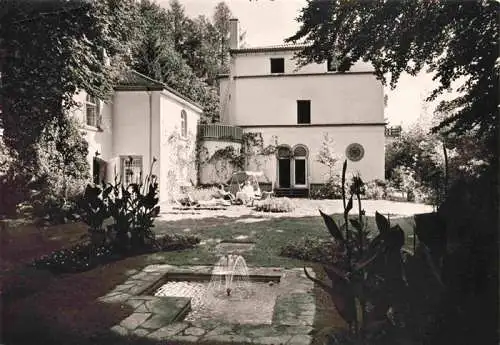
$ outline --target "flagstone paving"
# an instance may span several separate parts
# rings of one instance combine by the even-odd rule
[[[188,322],[182,320],[190,310],[190,298],[182,297],[156,297],[151,295],[166,281],[166,274],[181,274],[187,277],[191,274],[209,275],[211,271],[211,266],[187,266],[151,265],[140,271],[132,270],[127,281],[120,285],[98,300],[105,302],[124,302],[134,309],[133,313],[110,329],[114,332],[121,335],[134,335],[144,337],[161,343],[166,340],[199,343],[207,343],[218,342],[232,344],[258,344],[309,345],[313,339],[311,335],[315,312],[314,296],[312,290],[314,285],[305,275],[302,269],[285,269],[264,267],[256,268],[249,268],[249,275],[270,281],[276,281],[280,278],[280,286],[283,290],[282,294],[277,298],[271,325],[231,324],[218,320],[200,320]]]

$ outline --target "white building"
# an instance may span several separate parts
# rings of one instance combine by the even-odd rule
[[[326,134],[334,141],[333,148],[339,159],[335,172],[340,173],[343,159],[348,158],[348,173],[359,172],[365,181],[384,178],[384,93],[382,83],[376,79],[371,64],[358,62],[347,72],[339,73],[332,61],[319,64],[313,63],[299,68],[293,55],[304,46],[285,45],[266,47],[238,48],[238,21],[233,19],[231,23],[231,67],[229,75],[220,76],[221,123],[242,128],[244,132],[260,132],[266,144],[278,144],[277,154],[271,159],[262,158],[261,162],[248,162],[248,170],[263,170],[269,182],[273,183],[275,188],[307,191],[316,184],[321,184],[327,181],[329,169],[316,160]]]
[[[139,181],[149,174],[153,158],[157,160],[152,172],[159,179],[160,193],[160,202],[168,201],[176,192],[176,188],[196,181],[195,150],[198,120],[202,111],[200,106],[163,84],[134,71],[130,71],[123,76],[122,81],[117,85],[110,101],[106,103],[96,100],[85,92],[81,92],[75,97],[80,106],[72,113],[82,123],[85,130],[85,137],[89,145],[89,153],[88,160],[92,168],[93,182],[114,181],[115,175],[126,184]]]

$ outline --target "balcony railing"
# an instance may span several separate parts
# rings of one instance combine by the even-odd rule
[[[386,127],[385,130],[385,136],[388,137],[393,137],[393,138],[401,136],[402,128],[401,126],[397,126],[393,127]]]
[[[242,139],[243,132],[242,128],[229,125],[217,124],[203,124],[198,126],[198,134],[200,139],[224,139],[234,141],[241,141]]]

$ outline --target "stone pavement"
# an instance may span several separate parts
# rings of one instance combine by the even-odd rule
[[[162,343],[166,340],[199,343],[209,343],[218,342],[232,344],[310,345],[312,338],[311,334],[315,313],[315,301],[313,291],[313,283],[306,277],[301,268],[285,270],[278,268],[249,268],[249,276],[271,281],[279,280],[280,294],[276,301],[271,325],[229,324],[219,320],[204,320],[189,322],[183,321],[184,316],[190,311],[190,298],[182,297],[156,297],[151,295],[166,281],[167,274],[181,275],[187,277],[191,275],[210,275],[212,266],[187,266],[151,265],[140,271],[131,270],[128,280],[98,300],[105,302],[118,302],[125,303],[134,308],[133,313],[110,329],[115,333],[126,336],[132,334]]]

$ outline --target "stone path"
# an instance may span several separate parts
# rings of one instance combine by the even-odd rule
[[[133,313],[110,329],[120,335],[137,335],[161,343],[166,340],[199,343],[258,344],[309,345],[312,340],[312,332],[315,313],[315,301],[313,292],[313,284],[305,275],[301,268],[285,270],[278,268],[249,268],[249,275],[267,281],[279,279],[280,293],[276,301],[271,325],[230,324],[219,320],[203,320],[188,322],[182,320],[190,310],[190,298],[180,297],[156,297],[151,294],[165,282],[166,274],[187,276],[195,274],[200,275],[210,275],[212,266],[187,266],[151,265],[140,271],[134,270],[129,271],[129,279],[98,300],[105,302],[123,302],[134,308]]]
[[[328,214],[339,213],[343,212],[342,200],[321,200],[299,199],[292,199],[295,206],[295,211],[286,213],[270,213],[254,211],[251,207],[234,205],[229,207],[225,210],[209,211],[211,210],[188,211],[176,212],[167,206],[162,207],[159,220],[168,221],[173,221],[185,219],[199,219],[217,217],[221,217],[238,218],[244,216],[249,216],[257,218],[305,217],[314,216],[319,216],[319,209]],[[404,216],[409,216],[420,213],[432,212],[433,208],[429,205],[381,200],[362,200],[362,207],[366,212],[367,215],[374,215],[376,211],[385,214]],[[358,213],[358,208],[356,202],[350,214]]]

